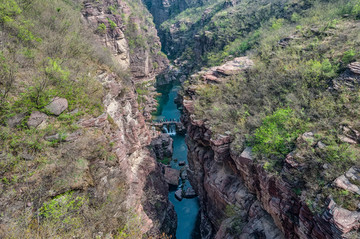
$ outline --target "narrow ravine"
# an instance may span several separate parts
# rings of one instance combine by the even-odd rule
[[[199,209],[199,202],[198,197],[192,198],[190,199],[184,198],[180,201],[175,198],[175,191],[182,187],[184,191],[191,186],[187,179],[184,183],[180,182],[179,188],[170,188],[169,193],[169,199],[173,204],[178,218],[178,222],[176,236],[177,239],[181,239],[200,238],[199,233],[199,229],[196,225]],[[180,86],[176,84],[169,84],[167,85],[163,85],[157,88],[157,90],[161,95],[158,100],[159,104],[158,112],[156,113],[155,120],[167,120],[171,119],[180,120],[181,112],[174,101],[178,93]],[[173,139],[173,156],[170,164],[172,168],[180,170],[185,166],[179,166],[179,161],[185,161],[188,165],[187,156],[187,146],[185,142],[185,135],[176,134],[171,136]]]

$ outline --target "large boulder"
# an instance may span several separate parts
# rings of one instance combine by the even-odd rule
[[[175,198],[180,201],[183,199],[182,194],[182,189],[178,189],[175,193]]]
[[[151,145],[155,153],[157,159],[162,160],[166,157],[167,158],[171,158],[173,153],[173,140],[168,134],[164,133],[157,137],[157,138],[152,140]]]
[[[327,210],[323,213],[327,215],[331,222],[335,224],[337,228],[339,228],[343,233],[347,233],[354,229],[356,230],[360,228],[360,212],[356,211],[350,211],[346,209],[340,207],[330,198],[329,197],[329,202]]]
[[[43,122],[47,119],[47,115],[38,111],[33,111],[35,112],[32,112],[27,122],[28,127],[33,128],[31,127],[35,128],[37,127]]]
[[[179,184],[179,180],[180,172],[179,170],[168,167],[165,167],[165,171],[164,175],[165,179],[166,182],[171,185],[178,186]]]
[[[193,198],[197,196],[197,195],[194,189],[189,187],[190,188],[187,188],[183,194],[183,197],[186,198]]]
[[[64,98],[56,97],[45,107],[50,113],[58,116],[59,115],[68,108],[68,101]]]
[[[254,62],[250,59],[247,57],[239,57],[237,58],[236,58],[231,61],[226,62],[225,64],[216,68],[216,71],[226,76],[229,76],[237,74],[252,67],[254,64]]]

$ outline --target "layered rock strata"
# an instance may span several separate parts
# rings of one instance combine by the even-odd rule
[[[135,88],[136,83],[141,84],[148,81],[155,81],[155,76],[167,69],[168,63],[167,58],[160,54],[161,45],[155,27],[152,22],[147,20],[150,16],[140,1],[131,4],[127,1],[119,0],[90,1],[86,0],[84,4],[83,16],[89,26],[94,32],[98,39],[113,55],[117,64],[123,72],[130,71],[132,79],[128,82],[119,79],[116,75],[105,72],[100,73],[98,78],[107,93],[104,98],[105,114],[96,119],[92,119],[82,122],[83,127],[99,127],[106,132],[111,124],[115,130],[108,132],[113,143],[112,150],[117,157],[119,164],[119,169],[124,169],[124,176],[127,183],[127,199],[123,202],[126,210],[135,212],[141,219],[141,225],[140,230],[142,234],[159,235],[163,232],[174,236],[176,227],[176,215],[172,205],[167,199],[168,189],[162,170],[154,158],[153,153],[145,146],[150,145],[152,137],[143,115],[148,116],[152,108],[141,113]],[[163,152],[163,156],[167,156],[171,151],[168,146]],[[154,98],[150,97],[145,103],[152,102]]]
[[[231,146],[233,139],[230,134],[225,133],[221,135],[212,133],[210,125],[204,120],[197,119],[195,114],[194,99],[196,99],[196,91],[203,84],[217,84],[226,81],[226,74],[221,76],[215,68],[208,72],[202,72],[192,77],[196,85],[191,85],[185,90],[186,94],[183,100],[185,114],[182,119],[187,129],[188,136],[186,140],[189,150],[188,159],[190,168],[189,173],[189,179],[199,196],[202,208],[202,233],[204,238],[211,238],[213,234],[217,238],[279,238],[300,239],[311,238],[317,239],[344,238],[356,238],[358,234],[360,213],[356,211],[350,211],[340,207],[329,197],[326,203],[327,207],[322,213],[315,213],[308,208],[306,201],[296,194],[290,185],[280,177],[266,171],[263,166],[253,159],[251,148],[247,148],[240,154],[234,152]],[[357,177],[358,169],[352,167],[344,176],[337,179],[334,183],[339,187],[350,189],[357,192],[358,188],[349,181],[350,177],[353,182]],[[209,232],[211,227],[213,233]],[[210,80],[210,76],[215,78]]]

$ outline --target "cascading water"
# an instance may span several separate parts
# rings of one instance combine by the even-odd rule
[[[168,131],[167,125],[163,125],[163,129],[162,127],[164,133],[169,134],[169,129]]]
[[[168,125],[170,126],[169,134],[172,135],[176,135],[176,126],[177,125],[173,124]]]
[[[174,124],[164,124],[162,130],[163,128],[163,132],[171,136],[175,136],[176,134],[176,125]]]

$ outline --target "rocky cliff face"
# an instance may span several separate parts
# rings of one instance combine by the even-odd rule
[[[119,169],[127,169],[123,172],[128,189],[123,203],[127,211],[133,211],[140,219],[140,234],[159,235],[162,231],[173,236],[176,228],[175,211],[167,198],[168,190],[161,169],[149,150],[145,147],[151,143],[151,136],[140,111],[133,83],[126,83],[118,81],[116,75],[103,72],[98,77],[106,92],[104,103],[106,113],[95,119],[91,119],[81,124],[91,127],[99,127],[106,131],[109,124],[113,124],[115,130],[109,133],[111,142],[114,142],[111,150],[117,157]],[[166,69],[169,61],[160,52],[161,45],[155,28],[151,20],[150,15],[140,1],[136,3],[118,0],[107,0],[105,1],[85,1],[85,7],[82,13],[88,24],[95,32],[99,41],[110,50],[123,70],[130,70],[134,82],[153,81],[158,74]],[[100,180],[106,184],[106,177]]]
[[[236,143],[230,133],[216,134],[211,130],[211,126],[205,121],[196,117],[193,99],[196,99],[196,89],[203,84],[217,84],[226,81],[226,77],[235,74],[252,66],[252,61],[246,58],[238,58],[219,67],[216,67],[193,76],[201,82],[196,85],[190,85],[187,89],[183,101],[185,112],[183,119],[188,131],[187,143],[189,150],[188,160],[190,168],[189,177],[193,186],[199,195],[202,207],[202,232],[204,238],[211,238],[212,234],[216,238],[317,238],[321,239],[328,238],[357,238],[358,234],[360,215],[358,211],[350,211],[340,207],[329,197],[326,203],[327,207],[321,212],[315,212],[310,210],[305,200],[295,192],[289,184],[279,176],[270,173],[260,164],[253,160],[251,148],[246,148],[240,155],[233,150]],[[351,168],[346,174],[335,181],[343,188],[353,188],[358,189],[345,178],[357,178],[355,169]]]
[[[195,6],[203,4],[203,3],[209,1],[207,0],[143,0],[143,1],[147,7],[154,17],[154,24],[159,25],[170,18],[172,16],[174,16],[180,13],[190,6]]]
[[[35,225],[41,238],[47,238],[57,234],[64,238],[71,234],[81,238],[105,237],[112,238],[120,232],[133,236],[130,238],[141,238],[144,234],[156,236],[164,232],[170,235],[174,235],[176,227],[175,212],[167,197],[168,189],[160,167],[146,146],[150,144],[151,138],[143,117],[138,108],[137,98],[133,88],[125,87],[123,82],[116,74],[105,71],[97,72],[97,78],[104,88],[103,113],[96,117],[85,117],[78,121],[74,132],[51,135],[45,135],[40,141],[49,141],[55,146],[49,148],[41,156],[47,159],[45,164],[38,160],[39,155],[28,154],[24,155],[25,162],[35,167],[37,171],[19,182],[7,186],[1,183],[1,193],[0,208],[3,213],[0,224],[0,236],[6,238],[10,236],[17,238],[22,237],[22,230],[31,235]],[[39,130],[54,122],[56,116],[38,117],[34,114],[34,120],[28,122]],[[70,203],[69,196],[74,204],[83,199],[75,214],[69,209],[62,209]],[[49,209],[50,215],[56,214],[63,222],[57,225],[57,220],[47,221],[48,217],[41,213]],[[34,215],[38,215],[34,222],[23,221],[24,225],[18,229],[19,215],[26,215],[29,221]],[[63,211],[59,212],[52,208],[44,209],[44,204],[64,202],[64,206],[58,205]],[[69,117],[77,112],[63,112],[62,116]],[[42,121],[40,125],[31,124],[36,119]],[[1,160],[7,160],[8,155],[0,154]]]
[[[276,226],[270,215],[264,210],[254,194],[244,185],[246,185],[230,156],[229,146],[230,142],[229,137],[225,137],[216,141],[211,139],[211,132],[204,125],[191,121],[188,114],[185,120],[188,130],[187,142],[189,149],[189,154],[188,158],[190,167],[189,178],[200,198],[203,217],[201,227],[202,237],[207,238],[225,238],[286,238]]]
[[[116,131],[111,133],[112,137],[111,142],[113,142],[112,151],[116,154],[119,161],[119,168],[126,169],[126,181],[129,188],[127,194],[127,198],[124,202],[129,210],[132,209],[142,218],[142,224],[141,228],[144,233],[150,231],[158,234],[160,228],[171,235],[176,227],[169,219],[175,217],[175,213],[172,206],[167,199],[167,185],[164,180],[161,170],[149,151],[145,146],[149,145],[151,141],[151,137],[143,117],[138,108],[138,104],[133,90],[128,91],[120,100],[118,96],[123,93],[121,84],[117,82],[113,75],[101,74],[99,78],[105,88],[108,92],[104,99],[104,104],[108,116],[110,116],[116,126]],[[154,209],[154,204],[161,205]],[[106,122],[107,115],[102,118]],[[102,121],[101,118],[94,121]]]
[[[84,3],[84,8],[82,12],[85,21],[94,32],[97,39],[102,45],[108,49],[107,54],[112,54],[117,62],[117,67],[126,74],[131,75],[136,86],[141,91],[146,91],[148,94],[141,95],[140,106],[142,112],[146,119],[150,119],[152,111],[156,110],[155,90],[154,86],[156,81],[155,77],[160,74],[165,74],[168,72],[169,62],[167,58],[161,51],[161,44],[152,17],[140,0],[135,1],[119,0],[96,1],[86,0]]]
[[[167,68],[168,61],[160,52],[160,44],[149,14],[140,2],[114,0],[94,1],[86,0],[82,11],[84,24],[92,30],[99,44],[99,51],[113,55],[115,61],[112,70],[110,62],[100,62],[109,58],[100,59],[95,65],[99,70],[86,72],[87,76],[93,80],[94,90],[91,94],[102,99],[99,107],[100,111],[96,113],[81,109],[69,110],[66,98],[55,98],[47,107],[48,115],[37,111],[32,112],[28,121],[24,114],[19,114],[9,120],[8,128],[13,129],[23,121],[27,122],[25,127],[41,132],[34,142],[48,146],[45,150],[39,149],[24,153],[22,163],[33,170],[30,175],[27,168],[20,180],[8,185],[0,184],[0,207],[2,214],[0,222],[0,238],[11,238],[35,237],[42,238],[62,237],[93,238],[110,238],[127,235],[131,238],[141,238],[145,235],[156,237],[163,233],[174,236],[176,227],[175,212],[168,198],[168,187],[160,167],[147,147],[152,139],[139,105],[134,82],[152,80],[159,73]],[[54,125],[61,124],[61,118],[74,119],[63,132],[55,132]],[[5,154],[9,150],[4,146],[0,151],[0,161],[8,161],[11,154]],[[1,174],[8,173],[2,167]],[[141,16],[138,11],[146,11]],[[15,152],[19,154],[23,151],[19,149]],[[26,138],[33,137],[30,133]]]
[[[241,155],[233,155],[230,149],[231,140],[229,136],[224,136],[214,139],[210,130],[203,124],[191,120],[187,114],[188,136],[187,143],[190,151],[189,158],[191,181],[201,199],[202,209],[213,226],[215,233],[215,238],[259,238],[293,238],[351,238],[356,235],[356,231],[359,226],[358,220],[359,216],[357,212],[352,212],[337,206],[333,200],[329,199],[327,209],[320,215],[313,214],[305,203],[294,192],[289,185],[276,176],[268,174],[263,168],[252,161],[251,149],[247,148]],[[235,207],[235,218],[225,214],[229,207]]]
[[[100,42],[110,50],[110,53],[114,55],[119,65],[124,69],[129,69],[136,80],[146,80],[154,78],[158,74],[166,69],[168,65],[167,58],[161,54],[161,45],[154,25],[150,14],[142,4],[141,1],[111,0],[98,1],[86,0],[84,3],[84,8],[82,12],[84,17],[91,28],[97,35]]]

